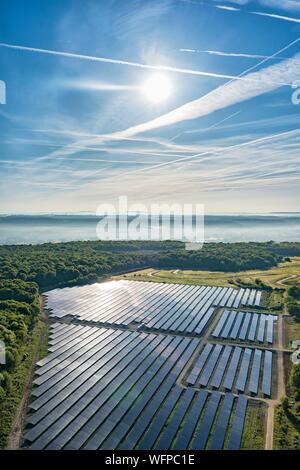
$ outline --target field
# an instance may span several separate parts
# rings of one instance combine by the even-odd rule
[[[261,293],[256,289],[141,282],[122,280],[51,291],[45,294],[47,307],[51,322],[51,330],[48,355],[38,363],[23,446],[35,449],[238,449],[264,448],[265,442],[267,403],[276,398],[278,377],[276,372],[277,354],[271,349],[277,342],[276,331],[277,317],[260,310]]]
[[[259,278],[267,285],[273,288],[284,288],[290,285],[300,284],[300,257],[293,257],[291,261],[280,263],[278,266],[268,270],[253,270],[229,273],[227,272],[196,271],[184,270],[163,270],[147,269],[122,275],[116,278],[120,278],[161,282],[169,282],[206,285],[217,286],[223,286],[228,287],[240,280],[246,283],[255,284],[255,280]]]

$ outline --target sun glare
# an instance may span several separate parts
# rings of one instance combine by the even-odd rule
[[[158,103],[166,100],[169,96],[171,94],[172,88],[171,84],[168,78],[164,75],[160,74],[156,74],[149,78],[142,87],[142,91],[145,97],[151,102]]]

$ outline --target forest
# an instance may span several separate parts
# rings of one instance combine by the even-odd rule
[[[20,279],[24,281],[36,282],[41,290],[70,285],[81,284],[95,281],[104,275],[150,266],[160,268],[196,269],[218,271],[241,271],[251,269],[267,269],[276,265],[286,257],[300,255],[300,243],[207,243],[199,251],[186,251],[183,243],[177,242],[119,242],[82,241],[63,243],[49,243],[38,245],[20,245],[0,246],[0,279]]]

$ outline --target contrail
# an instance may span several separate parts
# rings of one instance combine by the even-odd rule
[[[179,158],[170,162],[166,162],[159,164],[154,165],[138,170],[122,174],[122,177],[127,174],[138,173],[171,165],[172,164],[179,163],[201,157],[201,156],[212,155],[217,154],[221,152],[224,152],[238,148],[246,147],[251,145],[268,141],[280,137],[286,136],[293,133],[298,132],[300,129],[294,129],[296,130],[288,131],[284,132],[263,137],[255,139],[239,144],[237,144],[209,151],[204,152],[189,156]]]
[[[257,96],[277,88],[266,85],[264,80],[267,70],[267,76],[270,76],[270,69],[264,69],[258,73],[262,89],[258,90],[247,90],[245,86],[246,82],[234,82],[234,80],[230,80],[216,89],[213,90],[202,97],[186,104],[154,119],[126,129],[122,131],[118,131],[110,134],[100,135],[91,140],[77,142],[84,145],[94,145],[115,139],[119,140],[132,137],[140,133],[166,126],[175,123],[207,115],[213,112],[227,107],[255,96]],[[258,67],[284,52],[300,41],[300,36],[270,56],[242,72],[241,76],[254,70]],[[76,153],[75,149],[68,145],[63,148],[64,155],[68,155]],[[41,161],[47,159],[51,156],[56,156],[55,151],[54,154],[44,156],[37,159]],[[290,59],[285,62],[284,70],[280,70],[286,75],[286,63],[290,63],[293,59]],[[297,75],[294,69],[291,77],[288,72],[289,79],[294,80],[294,75]],[[274,72],[274,67],[278,71],[278,66],[274,66],[271,68]],[[225,102],[221,102],[224,97],[225,94]],[[294,60],[294,64],[299,63]],[[239,85],[243,85],[241,90]]]
[[[256,15],[268,17],[281,20],[287,21],[289,22],[300,23],[300,19],[291,17],[281,16],[283,15],[272,14],[261,12],[249,12]]]
[[[158,65],[152,65],[116,59],[92,56],[66,52],[44,49],[4,43],[0,43],[0,47],[24,51],[30,52],[50,55],[71,58],[96,62],[108,63],[112,64],[123,65],[145,69],[164,71],[209,77],[225,79],[249,81],[258,81],[250,77],[244,77],[210,72],[206,72],[188,69],[184,69],[175,67]],[[282,86],[286,85],[290,86],[290,84],[284,83],[274,83]]]
[[[205,54],[228,57],[244,58],[257,59],[269,59],[269,58],[273,60],[285,60],[288,58],[286,57],[278,56],[274,57],[270,57],[265,55],[254,54],[240,53],[230,53],[221,51],[211,50],[190,49],[186,48],[182,48],[178,50],[181,52],[185,52],[201,54]]]

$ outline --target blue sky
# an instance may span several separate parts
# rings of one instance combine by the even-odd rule
[[[6,83],[6,105],[0,105],[0,196],[0,212],[62,212],[95,211],[100,203],[116,202],[118,196],[127,195],[130,203],[204,203],[206,212],[244,212],[299,211],[300,189],[300,106],[292,103],[292,84],[300,78],[300,0],[235,0],[229,1],[201,0],[86,0],[83,5],[82,0],[0,0],[0,79]],[[171,84],[171,93],[166,101],[155,103],[148,100],[142,90],[145,83],[159,73]]]

